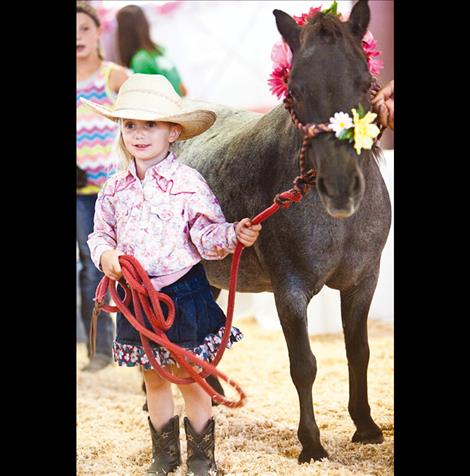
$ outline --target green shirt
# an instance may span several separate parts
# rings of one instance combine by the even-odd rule
[[[163,54],[158,54],[157,51],[149,51],[142,49],[138,50],[131,59],[131,63],[130,66],[134,73],[151,74],[160,74],[166,77],[170,82],[178,94],[182,95],[180,91],[181,78],[174,64],[168,58],[165,54],[165,50],[161,47],[160,48],[163,52]]]

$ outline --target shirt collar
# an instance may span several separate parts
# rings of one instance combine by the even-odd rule
[[[168,180],[170,179],[177,165],[176,159],[176,155],[170,151],[167,157],[163,160],[154,166],[149,169],[155,178],[159,176],[166,178]]]
[[[159,177],[162,177],[168,180],[170,179],[172,175],[177,164],[176,157],[175,153],[170,151],[167,157],[160,162],[150,168],[148,173],[150,174],[158,180]],[[135,160],[132,160],[128,167],[128,172],[137,179],[137,174],[136,169]]]

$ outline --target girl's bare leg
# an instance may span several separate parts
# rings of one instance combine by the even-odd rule
[[[174,406],[171,383],[161,377],[154,370],[144,370],[143,374],[146,388],[147,396],[148,411],[151,422],[155,430],[159,432],[164,425],[174,416]]]
[[[211,398],[200,386],[195,383],[192,384],[178,385],[185,402],[185,412],[194,430],[199,433],[203,430],[209,420],[212,416],[212,402]],[[180,377],[188,377],[189,375],[184,369],[178,368],[173,368],[174,373]]]

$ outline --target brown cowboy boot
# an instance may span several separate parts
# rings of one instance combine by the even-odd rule
[[[201,433],[196,433],[190,423],[189,419],[185,416],[184,421],[184,425],[187,441],[187,474],[193,476],[214,476],[218,474],[217,468],[214,456],[215,443],[214,432],[215,425],[214,418],[210,419]]]
[[[159,432],[155,430],[149,418],[148,419],[152,440],[152,463],[146,472],[146,476],[164,476],[171,472],[176,470],[181,463],[180,445],[179,434],[179,415],[172,417]]]

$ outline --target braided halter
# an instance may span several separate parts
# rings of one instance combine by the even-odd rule
[[[302,132],[304,136],[299,156],[299,163],[300,175],[295,178],[293,190],[299,193],[303,196],[315,185],[317,172],[313,167],[306,172],[305,169],[305,157],[306,151],[310,144],[311,140],[321,133],[333,132],[329,124],[325,123],[316,124],[312,123],[303,124],[296,115],[293,105],[293,99],[288,92],[283,102],[285,107],[289,113],[296,128]],[[374,77],[369,91],[370,99],[374,98],[377,93],[381,88]],[[379,124],[380,134],[373,140],[377,143],[386,128]],[[283,201],[278,193],[275,198],[276,203],[282,204]]]

